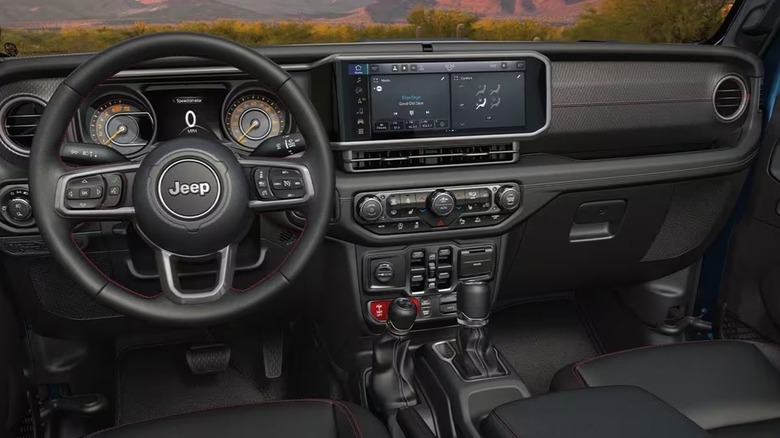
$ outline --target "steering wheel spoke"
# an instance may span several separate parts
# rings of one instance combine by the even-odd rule
[[[281,159],[257,158],[247,158],[239,161],[243,168],[247,171],[252,189],[250,194],[249,207],[251,211],[258,213],[299,209],[309,204],[315,195],[315,189],[308,163],[305,157]]]
[[[157,266],[162,290],[165,296],[173,302],[179,304],[201,304],[215,301],[222,297],[231,287],[235,271],[235,256],[237,249],[236,244],[231,244],[219,251],[209,255],[194,257],[174,254],[158,247],[155,251]],[[181,280],[182,274],[179,268],[179,262],[200,262],[209,260],[216,260],[218,265],[217,270],[216,282],[213,288],[202,290],[187,290],[182,287]]]
[[[135,212],[129,191],[139,166],[138,162],[97,166],[91,166],[63,173],[58,179],[55,194],[55,209],[60,216],[70,219],[111,220],[120,220],[134,217]]]

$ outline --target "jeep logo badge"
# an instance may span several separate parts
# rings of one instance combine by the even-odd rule
[[[204,217],[214,210],[220,201],[221,189],[220,180],[217,174],[211,166],[205,162],[197,159],[188,158],[176,161],[168,165],[160,175],[157,186],[157,193],[161,204],[168,213],[179,219],[194,220]]]
[[[203,196],[210,192],[211,188],[210,184],[206,182],[186,184],[181,184],[180,181],[174,181],[174,186],[168,189],[169,194],[172,196],[184,195],[193,194],[198,194],[201,196]]]

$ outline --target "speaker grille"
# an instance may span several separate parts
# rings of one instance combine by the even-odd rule
[[[101,305],[86,295],[84,291],[70,279],[69,275],[63,270],[57,262],[50,258],[43,258],[32,264],[28,272],[34,288],[42,307],[50,313],[66,318],[76,320],[84,320],[118,316],[119,314]],[[110,272],[110,262],[107,254],[91,254],[89,258],[104,272]]]
[[[710,180],[703,180],[679,183],[675,186],[668,212],[659,232],[652,244],[641,260],[645,262],[668,259],[678,257],[700,246],[711,232],[726,209],[732,189],[732,179],[726,179]]]

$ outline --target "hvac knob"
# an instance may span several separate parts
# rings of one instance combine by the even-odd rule
[[[439,216],[446,216],[452,213],[455,207],[455,199],[451,194],[445,191],[437,191],[429,196],[428,202],[430,210],[435,214]]]
[[[365,196],[361,201],[358,208],[358,213],[361,218],[366,221],[374,221],[378,219],[382,216],[383,212],[383,206],[381,201],[377,197],[373,196]]]
[[[501,208],[505,210],[514,210],[520,205],[521,201],[521,195],[518,189],[511,186],[503,186],[497,191],[496,196],[496,204]]]

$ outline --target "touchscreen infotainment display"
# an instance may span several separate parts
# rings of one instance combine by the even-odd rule
[[[529,103],[529,74],[539,75],[539,67],[532,68],[529,64],[537,60],[506,60],[496,61],[351,63],[346,61],[342,66],[342,139],[349,141],[437,137],[520,133],[535,129],[539,118],[533,119],[530,128],[528,119]],[[537,96],[541,93],[531,84],[533,94]]]

